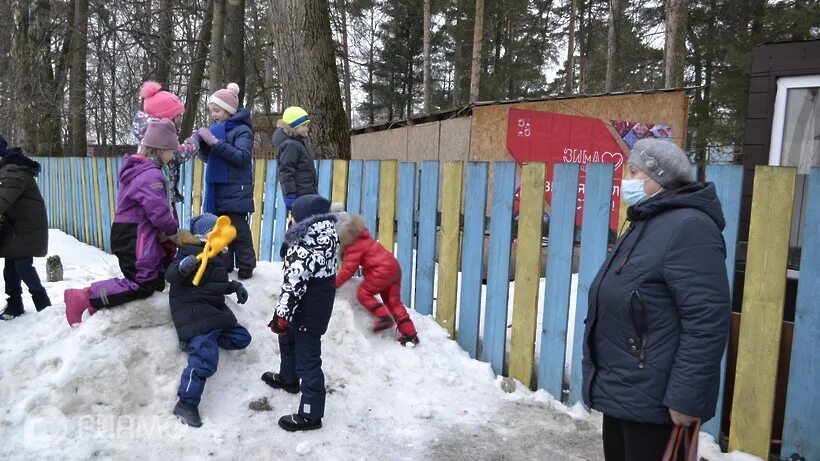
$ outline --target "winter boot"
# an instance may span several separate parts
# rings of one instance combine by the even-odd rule
[[[375,320],[372,330],[377,333],[391,328],[395,325],[392,317],[388,316],[383,316],[385,317],[380,317]]]
[[[415,347],[419,342],[417,335],[413,334],[415,335],[403,336],[399,336],[398,340],[402,346],[411,347]]]
[[[295,394],[300,392],[300,383],[298,379],[292,382],[287,382],[281,379],[278,373],[268,372],[264,372],[261,378],[264,382],[270,386],[276,389],[281,389],[289,393]]]
[[[0,313],[0,320],[12,320],[25,313],[24,308],[21,297],[17,296],[18,297],[11,297],[7,298],[7,305],[5,309]]]
[[[192,404],[187,403],[180,400],[177,403],[173,411],[173,413],[182,423],[192,427],[202,427],[202,422],[197,406]]]
[[[64,300],[66,311],[66,319],[71,326],[81,322],[83,314],[87,309],[92,316],[97,311],[91,306],[90,299],[90,288],[83,288],[81,289],[67,289],[64,293]]]
[[[290,432],[314,430],[322,427],[322,419],[310,420],[298,414],[292,414],[281,417],[278,422],[279,426],[283,429]]]
[[[32,295],[32,299],[35,305],[37,311],[39,312],[52,305],[47,293],[45,291]]]
[[[253,270],[251,269],[239,269],[238,272],[238,278],[241,280],[247,280],[252,278],[253,276]]]

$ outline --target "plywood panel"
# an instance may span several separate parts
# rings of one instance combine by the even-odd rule
[[[438,121],[433,123],[429,123],[411,126],[406,129],[407,141],[407,155],[406,160],[410,161],[439,160],[440,125]]]
[[[472,121],[472,117],[460,117],[452,119],[441,121],[439,144],[439,159],[443,161],[449,160],[454,161],[465,161],[469,160],[470,148],[470,134]]]
[[[408,132],[406,127],[356,135],[351,137],[352,159],[369,160],[391,159],[402,160],[406,160],[408,153]]]

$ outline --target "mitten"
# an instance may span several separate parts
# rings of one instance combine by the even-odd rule
[[[272,332],[279,335],[286,335],[288,327],[288,322],[285,318],[275,315],[274,316],[268,325]]]
[[[294,203],[297,199],[298,197],[296,194],[292,193],[293,194],[287,194],[284,199],[287,211],[291,211]]]
[[[197,265],[197,261],[195,255],[189,255],[182,259],[178,265],[178,271],[181,276],[186,277],[193,273]]]
[[[200,127],[196,132],[203,141],[210,146],[212,146],[218,143],[218,139],[214,136],[210,129],[204,127]]]
[[[236,288],[235,292],[237,299],[237,303],[240,304],[245,304],[245,303],[248,299],[248,292],[246,288],[240,282]]]

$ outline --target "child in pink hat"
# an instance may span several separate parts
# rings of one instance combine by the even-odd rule
[[[113,307],[150,296],[156,291],[163,291],[165,286],[165,266],[163,261],[167,256],[162,244],[163,235],[174,237],[177,232],[178,221],[172,210],[173,197],[170,192],[167,178],[162,171],[174,158],[179,147],[175,125],[169,120],[164,119],[150,122],[141,144],[141,154],[126,155],[118,174],[117,210],[111,228],[111,242],[114,255],[118,258],[123,277],[98,281],[85,288],[65,290],[64,297],[66,318],[70,326],[80,323],[84,312],[88,311],[92,315],[100,309]]]
[[[239,86],[231,82],[226,88],[218,90],[209,97],[208,105],[214,124],[209,128],[201,127],[197,131],[202,141],[200,147],[203,161],[208,163],[205,176],[205,188],[204,211],[218,215],[229,215],[233,224],[237,230],[237,237],[229,247],[227,266],[229,272],[237,266],[239,279],[251,278],[256,265],[256,258],[251,231],[248,222],[249,213],[254,212],[253,192],[254,188],[253,179],[252,151],[254,138],[250,112],[239,105]]]

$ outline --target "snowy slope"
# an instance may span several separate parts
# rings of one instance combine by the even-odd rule
[[[196,430],[182,425],[170,414],[187,354],[179,351],[167,304],[167,294],[157,294],[147,300],[98,313],[73,329],[65,324],[62,290],[87,285],[90,281],[119,274],[115,258],[57,231],[51,231],[51,253],[62,256],[66,282],[45,284],[55,305],[38,314],[26,298],[28,314],[0,326],[0,459],[18,460],[43,459],[189,460],[347,459],[500,459],[601,460],[599,416],[561,406],[544,393],[519,389],[507,394],[488,365],[469,358],[430,317],[413,316],[422,341],[418,348],[401,348],[390,335],[377,336],[367,331],[371,321],[355,303],[353,283],[340,291],[328,334],[324,337],[323,360],[329,392],[323,430],[291,435],[277,428],[276,419],[297,409],[298,397],[268,388],[258,377],[265,371],[278,369],[278,347],[275,336],[266,328],[281,284],[281,265],[261,262],[248,287],[251,300],[243,307],[228,301],[240,321],[255,337],[246,351],[221,351],[218,373],[208,381],[200,408],[205,426]],[[716,454],[716,446],[705,446],[703,455],[710,460],[742,458]],[[270,411],[251,410],[248,405],[266,398]],[[35,262],[43,276],[44,258]]]

